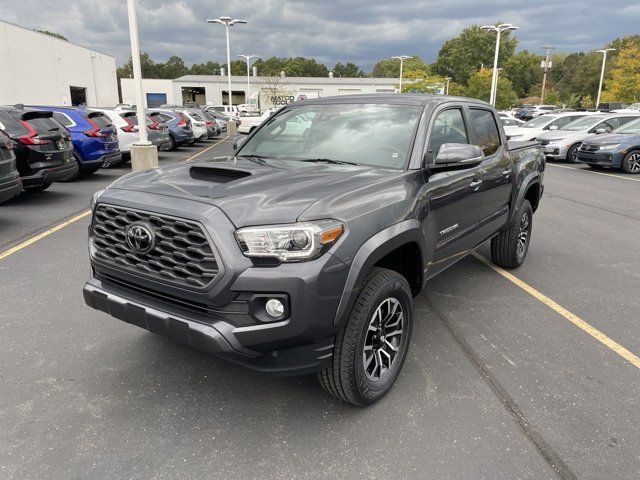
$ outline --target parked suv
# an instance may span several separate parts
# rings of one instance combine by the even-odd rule
[[[590,135],[586,137],[578,150],[578,161],[585,163],[594,168],[608,167],[621,169],[624,173],[635,174],[640,174],[640,119],[630,122],[614,130],[610,134]]]
[[[86,304],[125,321],[258,370],[283,374],[319,373],[320,383],[335,397],[356,405],[369,405],[383,396],[393,385],[407,355],[413,324],[412,298],[420,293],[428,280],[490,239],[493,262],[508,269],[523,264],[530,244],[533,215],[540,201],[545,160],[538,145],[529,141],[508,144],[494,108],[484,102],[459,97],[380,94],[313,99],[286,106],[242,140],[233,156],[197,160],[129,174],[94,196],[89,240],[92,274],[83,291]]]
[[[75,161],[78,165],[78,173],[90,174],[95,172],[105,164],[116,164],[120,162],[122,157],[118,142],[116,128],[105,114],[80,107],[60,107],[40,106],[34,108],[53,111],[53,118],[69,130],[73,144]]]
[[[65,127],[52,118],[53,113],[49,111],[27,110],[22,104],[13,106],[0,106],[0,127],[14,142],[14,152],[17,159],[16,163],[24,189],[33,192],[44,191],[50,186],[52,182],[68,180],[75,176],[78,168],[73,156],[73,146],[69,132]]]
[[[8,200],[16,196],[22,192],[22,185],[19,174],[16,167],[16,158],[13,152],[13,144],[11,139],[4,133],[0,130],[0,203]]]
[[[170,148],[171,144],[171,139],[168,127],[162,123],[162,120],[158,117],[157,114],[147,114],[145,121],[147,132],[148,141],[157,146],[158,150],[166,150]],[[120,112],[120,116],[127,122],[129,130],[138,133],[139,123],[136,111],[127,111]]]
[[[583,140],[590,134],[598,134],[609,133],[621,126],[633,120],[640,118],[640,112],[636,114],[593,114],[579,119],[565,126],[558,130],[545,132],[540,135],[537,139],[543,147],[543,151],[548,158],[559,159],[574,163],[578,162],[578,150]]]
[[[170,145],[167,150],[174,150],[183,145],[190,145],[194,143],[195,139],[191,125],[191,121],[182,114],[171,109],[162,109],[150,109],[148,114],[152,115],[157,114],[159,120],[166,125],[169,130],[170,140]]]
[[[529,105],[524,107],[516,113],[517,118],[524,120],[530,120],[550,112],[558,108],[556,105]]]

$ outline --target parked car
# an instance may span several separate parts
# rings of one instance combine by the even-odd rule
[[[86,304],[122,320],[257,370],[282,374],[317,373],[322,386],[338,399],[357,405],[370,405],[387,393],[400,373],[408,351],[413,323],[412,298],[419,294],[429,278],[452,265],[490,238],[492,260],[503,268],[516,268],[525,261],[531,237],[533,216],[543,192],[544,158],[537,143],[508,142],[493,108],[483,101],[450,97],[381,94],[323,98],[299,102],[282,109],[244,140],[232,156],[172,165],[126,175],[93,197],[90,237],[91,277],[83,288]],[[296,135],[284,134],[289,123],[301,117],[310,126]]]
[[[206,121],[207,130],[209,139],[217,138],[221,133],[222,130],[218,124],[215,116],[211,113],[205,110],[200,110],[200,112],[204,117]]]
[[[618,110],[626,108],[628,104],[627,103],[619,102],[603,102],[605,103],[600,103],[598,104],[596,109],[601,112],[610,112],[614,110]]]
[[[174,150],[184,145],[190,145],[194,143],[195,139],[190,121],[186,116],[179,112],[166,108],[161,108],[157,109],[149,109],[150,114],[156,113],[161,121],[168,127],[171,143],[168,150]]]
[[[590,135],[585,138],[578,150],[578,161],[586,164],[594,168],[600,168],[604,167],[617,168],[628,174],[640,174],[640,118],[613,130],[610,134]]]
[[[640,103],[634,103],[632,104],[620,109],[611,110],[611,113],[635,113],[640,111]]]
[[[197,111],[193,109],[187,108],[181,107],[183,108],[176,108],[176,110],[187,117],[191,123],[192,128],[195,139],[195,141],[201,141],[208,138],[208,134],[206,122],[207,122],[206,118],[202,114]]]
[[[253,131],[276,112],[279,109],[273,108],[265,111],[262,115],[253,117],[243,117],[241,124],[237,128],[238,133],[250,133]]]
[[[623,125],[640,117],[640,112],[637,114],[607,114],[599,113],[586,116],[564,126],[561,130],[549,131],[542,133],[537,139],[542,145],[544,154],[549,158],[565,160],[574,163],[578,162],[578,150],[583,140],[590,134],[598,134],[609,133]]]
[[[534,141],[544,132],[550,130],[557,130],[562,128],[572,122],[587,115],[592,115],[592,112],[568,112],[570,113],[551,114],[547,114],[533,119],[519,126],[505,126],[505,132],[509,140],[515,140]]]
[[[523,120],[529,120],[545,114],[550,112],[558,108],[556,105],[525,105],[522,109],[517,112],[516,117]]]
[[[73,156],[73,147],[69,131],[54,119],[52,111],[27,110],[22,104],[13,106],[0,106],[0,127],[13,141],[17,167],[25,191],[38,192],[46,190],[52,182],[68,180],[75,177],[78,168]]]
[[[230,117],[226,115],[211,108],[206,109],[207,113],[211,114],[216,120],[216,122],[220,128],[222,133],[227,132],[227,125],[230,120]]]
[[[13,142],[6,134],[0,131],[0,203],[4,202],[11,199],[21,193],[23,189],[19,173],[16,167],[16,157],[13,151]]]
[[[518,127],[523,125],[526,123],[522,120],[520,120],[512,117],[502,116],[500,118],[501,124],[502,122],[503,127]]]
[[[115,127],[107,116],[100,112],[92,111],[82,107],[61,107],[40,106],[31,108],[53,111],[53,118],[69,130],[74,148],[74,158],[78,166],[78,174],[92,174],[105,164],[118,164],[122,158],[122,153],[119,148],[118,139]]]
[[[210,106],[206,107],[208,111],[211,109],[224,114],[235,120],[239,119],[241,115],[240,109],[236,106],[222,105],[224,106]]]

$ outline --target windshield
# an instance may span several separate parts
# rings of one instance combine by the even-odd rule
[[[640,119],[637,119],[626,124],[612,131],[612,133],[627,134],[640,134]]]
[[[640,103],[634,103],[625,108],[635,110],[640,110]]]
[[[598,116],[587,116],[570,123],[562,128],[562,130],[571,131],[581,131],[588,130],[595,125],[602,121],[605,118]]]
[[[556,116],[548,115],[537,117],[520,126],[523,128],[541,128],[545,126],[552,121],[557,118]]]
[[[422,107],[402,105],[378,104],[325,104],[291,107],[272,117],[244,144],[238,154],[246,156],[253,155],[280,159],[307,160],[319,159],[353,163],[397,169],[404,168],[411,152],[412,140],[420,118]]]

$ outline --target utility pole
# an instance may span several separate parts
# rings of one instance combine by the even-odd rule
[[[445,95],[449,95],[449,83],[452,78],[450,77],[445,77],[446,84],[445,89]]]
[[[542,63],[544,69],[542,86],[541,95],[541,104],[544,104],[545,90],[546,89],[547,73],[548,69],[552,67],[552,63],[550,60],[550,52],[556,48],[552,46],[543,46],[539,48],[546,50],[545,59]]]

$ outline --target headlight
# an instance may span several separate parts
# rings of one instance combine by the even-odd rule
[[[602,151],[612,151],[616,149],[619,145],[620,144],[607,144],[603,145],[600,145],[599,150]]]
[[[102,189],[94,193],[91,200],[90,204],[90,208],[92,211],[94,210],[98,200],[100,196],[104,193],[106,189]]]
[[[341,222],[333,220],[318,221],[281,225],[252,227],[242,228],[236,231],[236,238],[241,249],[245,256],[250,257],[275,258],[283,262],[290,262],[305,261],[313,259],[325,252],[344,232],[344,226]]]

